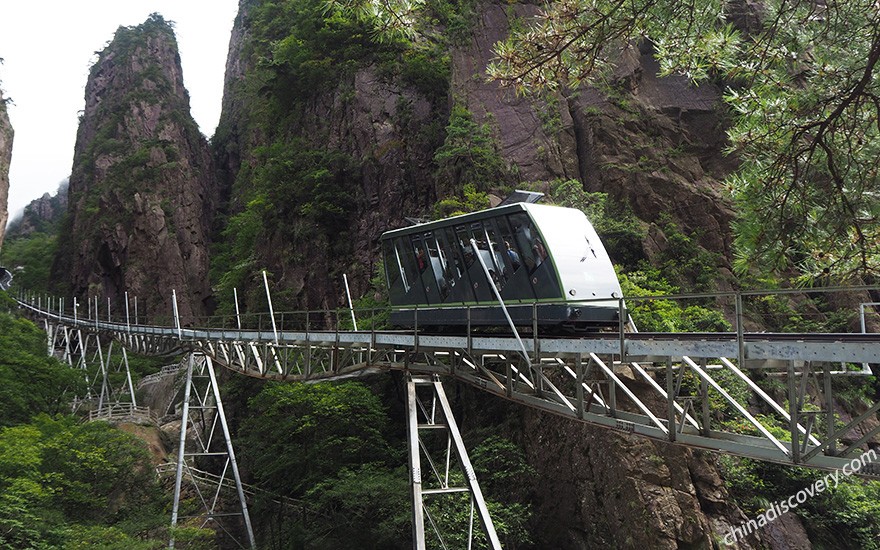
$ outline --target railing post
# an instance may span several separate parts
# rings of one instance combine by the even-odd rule
[[[789,429],[791,441],[791,457],[794,464],[800,463],[800,447],[798,442],[799,438],[798,426],[799,422],[799,401],[797,393],[797,382],[795,377],[794,360],[787,361],[787,386],[789,402],[789,414],[790,416]]]
[[[741,292],[737,291],[735,295],[735,309],[737,333],[738,365],[740,369],[745,369],[745,351],[744,338],[743,315],[743,304]]]
[[[182,341],[182,331],[180,322],[179,313],[176,295],[176,290],[172,288],[173,311],[175,322],[176,327],[178,334],[178,339]]]
[[[675,418],[675,401],[676,393],[674,372],[672,366],[672,358],[667,356],[666,371],[666,382],[667,404],[668,437],[670,442],[674,442],[676,438],[677,426]],[[686,411],[682,411],[682,425],[684,424]]]
[[[473,346],[472,323],[472,310],[470,305],[466,305],[467,321],[467,350],[469,356],[473,356]]]
[[[532,307],[532,319],[533,341],[533,364],[540,364],[539,334],[538,327],[538,306],[537,302],[533,302]]]
[[[419,337],[418,314],[418,304],[416,304],[414,310],[414,325],[413,323],[414,329],[413,328],[414,335],[414,353],[418,354],[419,350]]]
[[[343,274],[345,290],[348,301],[354,330],[357,331],[358,329],[354,309],[347,278],[347,274]]]
[[[278,347],[279,341],[277,327],[275,321],[274,315],[274,311],[268,284],[266,272],[264,269],[262,273],[268,304],[270,317],[271,319],[274,338],[275,343]]]
[[[823,364],[823,381],[825,397],[826,419],[826,426],[828,442],[825,452],[827,456],[835,456],[837,452],[836,440],[834,439],[835,427],[834,401],[832,389],[832,385],[831,370],[828,364]]]
[[[618,307],[619,311],[618,316],[619,339],[620,353],[620,359],[621,363],[625,363],[626,351],[625,347],[626,343],[624,333],[625,324],[624,313],[624,299],[620,298],[618,301]]]
[[[236,315],[237,327],[240,332],[242,327],[241,328],[240,312],[238,299],[237,288],[234,287],[234,298]]]

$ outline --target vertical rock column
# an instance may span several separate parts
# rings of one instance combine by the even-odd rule
[[[2,248],[8,216],[8,197],[9,181],[8,177],[12,151],[13,139],[13,130],[8,117],[5,101],[0,91],[0,248]]]
[[[91,70],[85,92],[85,107],[78,132],[69,190],[68,223],[52,277],[69,283],[73,294],[84,300],[96,295],[117,305],[110,314],[123,314],[125,293],[138,297],[140,309],[150,320],[170,320],[172,290],[176,291],[181,319],[187,324],[210,309],[211,290],[208,278],[208,246],[217,197],[214,168],[207,143],[191,116],[188,94],[184,86],[178,48],[172,27],[156,13],[138,27],[120,27]]]

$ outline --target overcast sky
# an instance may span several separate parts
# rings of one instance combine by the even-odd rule
[[[0,56],[4,61],[0,68],[0,84],[4,97],[12,100],[8,110],[15,133],[10,176],[9,213],[13,218],[32,200],[47,192],[53,195],[60,182],[70,175],[79,113],[84,107],[84,91],[89,69],[96,58],[95,53],[107,46],[118,26],[134,26],[144,22],[151,13],[158,12],[167,20],[174,22],[180,53],[185,84],[190,94],[192,113],[203,134],[209,137],[214,133],[220,114],[223,79],[230,35],[239,0],[5,0],[0,7]]]

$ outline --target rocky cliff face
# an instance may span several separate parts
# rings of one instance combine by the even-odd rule
[[[603,192],[630,208],[649,228],[643,252],[649,259],[661,253],[666,243],[659,222],[663,213],[687,232],[695,235],[702,247],[719,255],[720,281],[729,267],[732,208],[721,192],[721,181],[735,165],[735,159],[723,157],[724,130],[719,119],[720,91],[710,86],[694,88],[683,77],[657,78],[658,67],[647,49],[633,48],[623,56],[608,90],[584,89],[563,94],[552,94],[541,99],[516,97],[513,91],[503,89],[483,76],[486,65],[494,58],[493,45],[506,36],[512,20],[536,16],[536,5],[487,2],[481,8],[470,40],[453,49],[453,95],[464,99],[475,116],[494,125],[503,157],[519,169],[523,181],[546,181],[560,178],[581,180],[586,190]]]
[[[177,292],[181,317],[186,321],[205,312],[212,295],[208,279],[208,244],[217,196],[213,163],[204,139],[190,115],[188,93],[184,87],[177,45],[171,26],[155,14],[142,25],[128,28],[120,27],[91,70],[85,92],[85,106],[77,137],[69,194],[69,226],[63,234],[60,255],[53,270],[56,279],[70,282],[73,293],[82,300],[92,296],[109,297],[112,303],[121,304],[125,291],[139,299],[140,311],[152,316],[170,317],[172,289]]]
[[[8,213],[7,208],[8,200],[9,178],[8,178],[12,152],[13,136],[13,130],[9,120],[5,100],[0,92],[0,247],[2,247],[8,218]]]
[[[46,193],[26,206],[21,217],[11,221],[8,227],[7,238],[11,239],[19,237],[26,237],[38,232],[55,233],[67,209],[68,203],[68,189],[69,181],[64,181],[54,196]]]
[[[399,75],[391,75],[371,63],[346,73],[323,90],[310,90],[306,97],[291,97],[289,89],[279,89],[281,77],[266,82],[258,95],[254,93],[254,76],[265,73],[258,65],[257,48],[267,37],[254,38],[251,28],[258,0],[242,0],[231,38],[221,119],[212,143],[219,172],[230,194],[230,214],[240,213],[252,200],[270,200],[274,212],[253,211],[260,229],[251,251],[254,266],[265,266],[272,275],[273,295],[286,308],[333,309],[343,302],[342,273],[347,273],[356,295],[365,291],[377,260],[377,241],[382,232],[404,224],[403,215],[422,212],[437,199],[430,160],[437,145],[437,128],[448,109],[445,96],[427,97]],[[240,284],[253,290],[242,293],[245,307],[265,307],[261,287],[243,279]],[[301,189],[282,196],[278,190],[286,186]],[[301,195],[308,186],[315,185],[306,196]],[[299,86],[293,76],[289,88]],[[267,111],[277,118],[267,121]],[[313,168],[327,166],[326,172]]]
[[[243,0],[231,43],[223,119],[213,144],[231,193],[232,212],[241,211],[252,198],[245,193],[262,166],[278,160],[260,156],[280,136],[296,135],[311,147],[334,150],[360,162],[339,176],[356,205],[348,211],[336,241],[294,212],[263,212],[264,220],[276,215],[300,229],[287,233],[265,226],[255,256],[272,271],[277,289],[287,294],[291,307],[337,307],[343,295],[336,280],[347,270],[355,296],[364,292],[377,252],[376,240],[383,231],[403,225],[403,216],[420,216],[449,189],[449,182],[438,181],[433,158],[443,139],[424,139],[426,127],[446,127],[451,104],[463,105],[478,121],[492,127],[502,159],[517,170],[521,181],[580,180],[588,191],[601,191],[626,204],[649,230],[642,254],[647,257],[662,253],[665,245],[660,214],[665,212],[683,228],[699,235],[699,244],[722,257],[718,269],[726,270],[731,211],[719,192],[720,180],[731,167],[719,155],[724,136],[715,110],[719,96],[717,89],[693,89],[679,79],[658,80],[648,52],[635,51],[621,64],[613,94],[593,90],[541,100],[517,98],[482,77],[494,43],[506,34],[512,18],[534,15],[535,6],[489,2],[480,6],[468,40],[459,40],[450,53],[450,88],[441,101],[374,64],[359,66],[335,85],[303,98],[288,98],[296,112],[272,123],[260,118],[264,96],[248,95],[247,81],[257,75],[265,93],[272,94],[272,81],[256,67],[251,23],[259,2]],[[535,541],[547,548],[588,548],[600,543],[616,547],[709,548],[744,516],[729,500],[712,458],[537,413],[517,411],[522,416],[524,449],[541,482],[535,488]]]

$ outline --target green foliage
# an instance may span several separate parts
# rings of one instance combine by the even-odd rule
[[[318,483],[307,494],[309,504],[316,517],[309,529],[308,548],[329,550],[346,547],[356,540],[358,548],[375,549],[407,548],[411,533],[411,500],[406,467],[401,466],[393,469],[375,464],[366,464],[360,467],[342,468],[335,477]]]
[[[359,330],[371,330],[387,328],[390,314],[390,306],[384,264],[381,260],[375,266],[373,275],[370,280],[369,290],[366,294],[354,300],[354,308]],[[344,317],[340,321],[340,328],[353,328],[348,318]]]
[[[644,258],[642,244],[646,231],[627,205],[618,203],[604,193],[585,191],[582,184],[576,180],[555,180],[550,187],[549,200],[558,205],[582,210],[587,216],[596,231],[599,235],[613,263],[620,266],[625,270],[634,269]]]
[[[646,299],[644,300],[631,300],[626,303],[630,314],[640,331],[655,332],[722,332],[731,330],[731,325],[727,322],[722,313],[709,304],[705,305],[689,302],[685,305],[682,301],[666,299]],[[642,270],[629,273],[617,273],[624,296],[628,298],[635,298],[655,296],[669,296],[677,293],[679,289],[668,282],[657,269],[646,267]]]
[[[455,44],[461,43],[469,37],[476,17],[474,0],[387,0],[380,2],[373,0],[329,0],[330,9],[353,16],[369,27],[373,41],[381,44],[411,40],[418,43],[427,39],[448,40]]]
[[[357,180],[357,163],[347,155],[338,151],[310,147],[305,140],[295,139],[288,141],[279,141],[255,150],[258,162],[255,168],[240,177],[247,180],[250,186],[244,194],[245,208],[232,216],[223,232],[224,242],[216,247],[212,267],[212,278],[219,281],[220,296],[225,306],[220,310],[229,313],[234,310],[231,300],[234,288],[245,291],[245,304],[249,303],[247,292],[262,291],[262,286],[252,282],[259,271],[258,261],[267,262],[266,257],[280,256],[284,249],[264,250],[269,242],[284,242],[288,246],[306,240],[314,245],[313,253],[322,247],[327,254],[344,257],[350,249],[349,222],[360,203],[360,187]]]
[[[356,168],[353,160],[342,152],[310,148],[304,141],[295,140],[291,142],[278,142],[254,150],[259,163],[254,173],[253,183],[259,197],[255,206],[261,215],[268,218],[268,223],[274,223],[280,226],[291,219],[300,217],[316,224],[328,234],[347,228],[347,217],[356,206],[358,188],[353,176]]]
[[[149,454],[143,442],[105,423],[80,424],[72,417],[50,417],[42,415],[32,424],[0,428],[0,546],[15,548],[159,548],[162,542],[146,540],[148,533],[167,523],[161,493],[149,461]],[[125,530],[122,525],[139,525],[137,530]],[[126,522],[137,517],[137,522]]]
[[[45,334],[30,322],[7,313],[0,313],[0,548],[71,548],[142,549],[163,547],[164,541],[149,540],[149,535],[167,524],[167,516],[146,447],[142,441],[105,423],[80,424],[74,417],[54,416],[68,410],[71,399],[85,391],[83,373],[47,356]]]
[[[487,69],[490,76],[525,93],[547,88],[573,90],[581,83],[602,84],[612,80],[618,50],[638,41],[650,42],[662,75],[683,74],[695,81],[713,81],[727,88],[723,99],[730,108],[729,149],[742,163],[727,183],[738,205],[736,266],[742,273],[755,266],[765,270],[797,269],[801,284],[877,277],[880,266],[880,223],[880,196],[875,192],[880,182],[880,129],[876,124],[880,108],[876,100],[880,86],[876,75],[880,61],[880,28],[877,24],[872,0],[857,0],[828,7],[811,2],[765,2],[759,10],[731,11],[729,3],[710,0],[684,3],[673,0],[600,1],[560,0],[548,4],[543,15],[495,45],[496,60]]]
[[[57,248],[57,236],[53,233],[37,232],[26,236],[22,236],[5,240],[0,255],[0,264],[8,268],[14,274],[14,286],[36,292],[47,292],[50,287],[50,274],[52,259],[55,255]]]
[[[492,129],[489,123],[478,124],[469,110],[459,102],[453,106],[446,130],[446,139],[442,146],[435,151],[434,160],[437,166],[436,176],[441,187],[457,189],[471,184],[476,190],[484,191],[510,181],[510,171],[498,151],[498,146]]]
[[[689,285],[694,292],[714,290],[715,286],[719,261],[718,254],[712,253],[701,247],[696,240],[697,235],[688,235],[668,214],[664,213],[660,217],[660,223],[667,242],[659,260],[659,268],[667,277],[680,285]]]
[[[450,548],[467,548],[470,519],[470,496],[464,493],[458,493],[433,499],[425,505],[428,513]],[[531,538],[527,523],[531,515],[531,506],[523,503],[512,503],[502,504],[488,499],[486,503],[492,521],[503,547],[513,549],[524,547],[528,548],[531,543]],[[472,548],[479,550],[491,548],[480,527],[475,512],[473,532],[474,532]],[[451,476],[450,482],[460,486],[465,484],[462,476]],[[438,549],[442,548],[435,538],[430,540],[429,548]]]
[[[7,291],[0,291],[0,311],[7,313],[11,313],[18,308],[17,302],[11,297]]]
[[[450,59],[447,51],[439,46],[435,46],[430,49],[408,49],[401,54],[399,63],[388,64],[390,69],[395,69],[406,83],[412,86],[431,101],[437,103],[445,100],[449,91],[450,71]]]
[[[492,435],[484,440],[471,451],[470,456],[484,493],[507,502],[524,499],[523,488],[529,485],[528,481],[535,475],[534,469],[527,463],[522,449],[510,440],[498,435]]]
[[[163,547],[161,540],[142,540],[136,536],[132,536],[124,531],[115,527],[109,526],[75,524],[63,531],[65,542],[63,546],[64,550],[157,550]],[[186,549],[195,547],[187,545]]]
[[[184,526],[179,526],[170,531],[174,538],[176,546],[193,550],[213,550],[217,548],[216,535],[215,531],[204,527]]]
[[[752,316],[760,319],[761,325],[770,331],[787,332],[848,332],[857,315],[855,310],[843,310],[830,305],[827,294],[801,295],[779,294],[764,294],[748,297],[744,302],[744,309]]]
[[[250,400],[248,418],[243,422],[242,453],[258,483],[270,491],[296,496],[302,495],[318,483],[335,475],[341,468],[352,468],[389,458],[390,452],[385,436],[388,421],[380,401],[369,389],[357,382],[342,383],[300,384],[269,384],[255,397]]]
[[[485,439],[470,452],[471,460],[483,493],[490,499],[487,503],[494,524],[504,547],[511,549],[527,547],[532,543],[531,532],[528,524],[532,516],[531,499],[527,488],[531,486],[536,472],[528,463],[521,448],[513,442],[501,436],[494,435]]]
[[[118,55],[130,55],[136,48],[143,48],[148,46],[148,37],[158,34],[166,34],[173,42],[174,38],[173,23],[165,20],[161,14],[155,12],[150,14],[145,22],[136,26],[121,26],[117,28],[113,38],[114,52]],[[98,53],[100,59],[92,66],[92,72],[96,71],[100,63],[109,52],[106,49]]]
[[[835,486],[832,479],[829,487],[797,507],[794,512],[801,517],[811,541],[816,547],[851,549],[880,549],[880,482],[863,480],[853,477],[846,477],[841,473],[839,477],[839,485]],[[827,473],[726,456],[722,456],[719,462],[723,476],[734,500],[750,518],[754,518],[774,504],[787,499],[801,490],[810,486]]]
[[[477,2],[473,0],[424,0],[424,6],[428,15],[427,20],[433,22],[434,18],[443,28],[443,34],[451,40],[452,44],[461,44],[470,38],[474,23],[478,18],[476,11]]]
[[[284,117],[291,109],[319,93],[335,87],[345,75],[350,74],[354,69],[378,62],[393,60],[409,44],[404,37],[394,37],[381,44],[374,40],[373,23],[354,10],[319,0],[283,0],[270,2],[262,2],[252,7],[249,14],[249,28],[253,38],[250,45],[258,70],[263,72],[263,86],[259,93],[269,100],[270,116]]]
[[[441,219],[477,211],[489,208],[490,204],[488,194],[477,190],[475,184],[465,184],[462,189],[461,196],[454,196],[445,198],[440,200],[434,205],[432,213],[432,219]]]
[[[0,426],[9,426],[26,422],[39,413],[55,414],[68,410],[70,400],[84,390],[84,381],[81,373],[47,355],[46,335],[31,322],[5,313],[0,313]]]
[[[291,544],[323,549],[337,548],[355,541],[363,548],[403,548],[407,546],[409,516],[407,475],[400,466],[405,456],[391,444],[388,437],[388,418],[379,398],[367,386],[354,382],[312,384],[267,384],[248,400],[246,419],[242,421],[240,443],[242,466],[252,474],[254,483],[267,491],[296,499],[305,498],[308,505],[305,510],[289,510],[269,501],[257,502],[253,517],[264,517],[265,545],[272,543],[286,547]],[[277,524],[273,517],[286,517]]]

